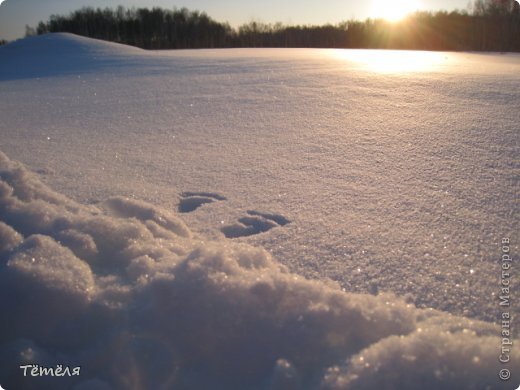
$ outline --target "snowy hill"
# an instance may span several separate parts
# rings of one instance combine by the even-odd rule
[[[518,256],[518,145],[520,56],[514,55],[318,50],[213,50],[150,52],[62,33],[22,40],[0,48],[0,311],[0,385],[7,389],[149,389],[510,389],[520,381],[520,349],[512,348],[508,364],[498,362],[501,340],[509,338],[500,320],[506,309],[499,302],[504,237],[513,256]],[[81,366],[80,376],[35,378],[19,367],[34,364],[42,367]],[[510,381],[500,381],[498,374],[506,368],[513,374]],[[506,312],[518,316],[518,304],[512,302]]]
[[[143,54],[141,49],[114,43],[82,37],[66,33],[55,33],[21,39],[0,47],[0,56],[1,68],[0,80],[26,78],[55,76],[80,71],[94,72],[111,65],[118,58],[122,56],[133,56]]]

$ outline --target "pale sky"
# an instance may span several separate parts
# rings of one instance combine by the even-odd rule
[[[84,6],[103,7],[114,7],[118,5],[142,7],[152,7],[156,6],[164,8],[185,7],[191,10],[203,11],[216,20],[222,22],[228,21],[233,27],[254,20],[268,23],[281,22],[285,24],[315,24],[336,23],[351,19],[363,20],[373,16],[373,1],[369,0],[238,0],[85,0],[5,0],[0,5],[0,39],[12,40],[23,36],[25,32],[25,25],[36,26],[40,20],[46,21],[51,14],[65,14]],[[418,4],[418,8],[425,10],[442,10],[467,9],[472,2],[468,0],[415,0]]]

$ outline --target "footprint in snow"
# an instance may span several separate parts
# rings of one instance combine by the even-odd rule
[[[208,192],[185,192],[181,194],[181,198],[180,202],[178,206],[178,211],[181,213],[187,213],[191,212],[195,210],[204,204],[211,203],[215,201],[219,201],[226,200],[225,197],[216,193]]]
[[[291,222],[281,215],[277,214],[262,213],[254,210],[247,211],[248,216],[240,218],[237,223],[231,225],[225,226],[221,228],[222,233],[228,238],[235,238],[249,236],[265,232],[273,228],[286,225]]]

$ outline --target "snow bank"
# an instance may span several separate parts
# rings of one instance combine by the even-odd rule
[[[73,74],[80,72],[91,72],[114,65],[115,61],[123,57],[137,56],[142,55],[146,51],[133,47],[79,36],[67,33],[52,33],[18,40],[0,47],[0,57],[2,65],[2,71],[0,75],[0,80],[20,79]],[[120,61],[116,64],[121,65]]]
[[[37,176],[0,153],[0,310],[0,384],[6,388],[144,389],[159,388],[192,389],[298,389],[302,388],[353,389],[381,388],[390,389],[457,389],[512,388],[498,379],[499,329],[492,325],[436,312],[419,310],[391,295],[375,296],[345,293],[332,283],[314,282],[290,273],[264,250],[226,240],[211,242],[194,236],[175,214],[132,199],[112,198],[98,205],[82,205],[54,192],[39,181]],[[81,366],[81,375],[68,377],[24,377],[20,367],[29,364],[51,367],[61,364],[71,367]],[[512,354],[512,383],[518,383],[520,350]]]

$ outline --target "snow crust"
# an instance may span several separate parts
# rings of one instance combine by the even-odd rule
[[[450,388],[480,389],[488,387],[501,388],[496,377],[500,365],[497,359],[498,329],[493,325],[429,310],[419,310],[392,295],[369,295],[345,293],[336,284],[308,280],[289,272],[264,250],[227,240],[207,241],[194,235],[176,215],[143,202],[117,197],[95,205],[81,205],[51,190],[22,165],[0,153],[0,310],[4,320],[0,325],[0,381],[8,388],[38,389],[67,384],[76,388],[216,388],[286,389],[292,388],[357,389],[376,388],[427,389]],[[77,378],[23,378],[17,366],[36,363],[48,367],[63,361],[82,366],[82,375]],[[520,352],[513,352],[514,372],[519,373]]]

